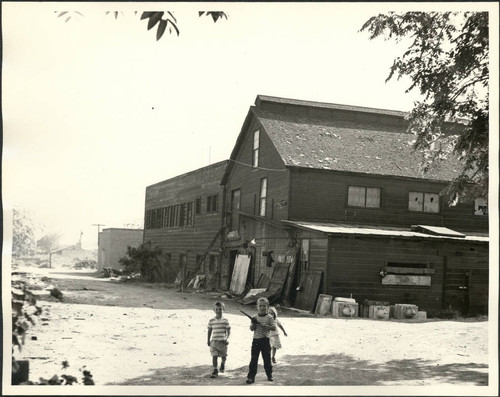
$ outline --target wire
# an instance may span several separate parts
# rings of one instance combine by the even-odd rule
[[[282,169],[274,169],[262,167],[255,167],[249,164],[244,163],[234,160],[231,159],[227,160],[241,165],[242,165],[253,168],[258,169],[269,171],[275,171],[280,172],[287,171],[287,169],[286,168]]]

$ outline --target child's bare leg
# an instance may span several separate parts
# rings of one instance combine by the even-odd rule
[[[213,365],[214,369],[217,369],[218,365],[218,358],[217,356],[213,356]]]
[[[274,359],[276,354],[276,350],[277,350],[274,346],[272,349],[272,358]]]

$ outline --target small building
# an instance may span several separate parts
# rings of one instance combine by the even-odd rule
[[[143,229],[111,228],[106,228],[99,232],[98,241],[98,247],[97,270],[102,271],[104,268],[123,269],[119,262],[119,259],[127,255],[127,246],[134,247],[138,247],[143,241]]]
[[[224,192],[220,184],[221,179],[228,161],[222,161],[217,163],[198,169],[146,187],[144,242],[151,242],[151,246],[161,248],[163,255],[163,267],[173,270],[174,274],[180,271],[185,272],[184,279],[187,280],[196,274],[206,275],[206,288],[211,289],[215,288],[219,282],[220,274],[219,268],[221,248],[221,237],[222,215],[225,211],[223,198]]]

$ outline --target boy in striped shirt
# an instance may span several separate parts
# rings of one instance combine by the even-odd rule
[[[221,357],[221,361],[220,372],[223,373],[225,369],[225,365],[227,354],[228,339],[230,334],[230,326],[228,320],[222,316],[225,310],[225,306],[223,302],[217,301],[214,304],[214,311],[216,316],[209,321],[208,326],[208,338],[207,342],[212,356],[214,370],[210,378],[216,378],[218,375],[218,357]]]
[[[267,298],[262,297],[257,300],[257,306],[258,314],[252,318],[252,322],[249,329],[254,332],[251,350],[251,361],[249,365],[249,370],[246,382],[248,384],[254,383],[255,376],[257,371],[259,355],[261,354],[264,362],[264,367],[268,381],[273,381],[272,373],[271,354],[271,349],[269,335],[270,331],[276,331],[276,322],[272,316],[268,314],[269,302]]]

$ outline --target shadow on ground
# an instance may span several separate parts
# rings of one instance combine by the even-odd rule
[[[394,360],[381,364],[363,360],[359,360],[347,355],[285,355],[280,358],[281,362],[274,366],[274,382],[268,382],[261,364],[254,384],[261,386],[279,385],[284,386],[356,386],[409,385],[458,385],[463,384],[479,386],[488,386],[487,365],[479,364],[455,364],[439,365],[432,361],[419,359],[405,360]],[[230,386],[245,385],[245,381],[248,367],[231,368],[229,359],[226,372],[215,379],[210,379],[211,367],[209,363],[205,366],[181,367],[166,367],[159,369],[144,377],[129,379],[113,385],[174,385],[209,386]]]

